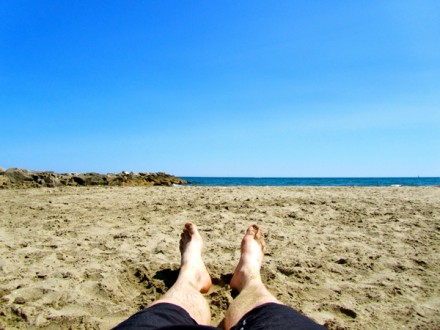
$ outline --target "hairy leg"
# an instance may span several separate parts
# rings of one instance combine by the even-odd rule
[[[184,226],[180,241],[181,262],[181,266],[178,278],[174,285],[170,288],[162,298],[151,305],[162,303],[169,303],[177,305],[186,310],[191,316],[195,320],[200,324],[209,325],[211,317],[208,303],[201,293],[207,292],[211,286],[211,279],[202,259],[202,253],[203,241],[194,223],[187,222]]]
[[[265,244],[263,234],[260,228],[256,225],[251,225],[247,230],[245,235],[241,243],[241,256],[230,283],[231,288],[237,290],[239,294],[229,307],[226,313],[225,320],[225,328],[229,329],[233,326],[248,312],[254,308],[263,304],[272,302],[276,303],[280,303],[266,288],[262,282],[260,272],[265,248]]]

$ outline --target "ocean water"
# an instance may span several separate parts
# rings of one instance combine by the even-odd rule
[[[400,178],[396,177],[388,178],[306,178],[261,178],[239,177],[181,177],[189,182],[189,185],[198,186],[374,186],[435,186],[440,185],[440,177],[404,177]]]

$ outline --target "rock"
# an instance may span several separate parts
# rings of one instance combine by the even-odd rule
[[[12,183],[16,183],[26,181],[33,181],[32,172],[27,170],[15,168],[10,168],[5,171],[4,174],[11,182]]]
[[[85,183],[84,184],[84,185],[89,186],[103,185],[107,185],[107,183],[105,175],[103,175],[96,173],[87,173],[82,175]]]
[[[9,179],[3,175],[1,173],[0,176],[0,188],[6,188],[11,184]]]
[[[33,180],[39,184],[40,185],[46,187],[55,187],[60,185],[60,178],[53,172],[34,172],[34,174],[32,174]]]
[[[71,182],[79,185],[85,185],[85,180],[79,176],[75,175],[71,178]]]
[[[109,173],[107,174],[101,174],[92,172],[88,173],[67,173],[59,174],[54,172],[46,171],[42,172],[25,170],[16,168],[12,168],[0,173],[0,188],[19,188],[42,187],[77,186],[151,186],[155,185],[168,186],[175,184],[187,184],[185,180],[162,172],[156,173],[145,173],[123,172],[116,174]]]

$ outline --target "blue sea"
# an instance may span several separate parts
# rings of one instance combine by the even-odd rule
[[[381,186],[435,186],[440,185],[440,177],[404,177],[400,178],[396,177],[384,178],[386,177],[378,178],[264,178],[236,177],[181,177],[189,182],[189,185],[198,186],[370,186],[374,187]]]

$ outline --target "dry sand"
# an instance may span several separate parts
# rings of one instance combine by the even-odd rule
[[[282,301],[331,329],[440,329],[440,189],[435,187],[343,188],[283,187],[176,187],[113,187],[0,190],[0,328],[69,328],[106,329],[115,325],[162,295],[177,274],[179,259],[178,241],[184,221],[196,222],[205,241],[204,260],[215,284],[205,296],[211,304],[213,326],[219,324],[232,297],[228,283],[239,256],[239,245],[245,229],[251,223],[258,223],[266,233],[267,251],[262,271],[264,283]]]

